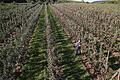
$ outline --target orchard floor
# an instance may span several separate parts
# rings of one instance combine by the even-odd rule
[[[60,62],[60,66],[62,67],[63,71],[62,79],[65,80],[90,80],[90,77],[86,71],[83,64],[82,65],[81,56],[75,56],[74,53],[74,48],[72,43],[68,37],[65,33],[60,24],[58,19],[52,14],[52,10],[48,7],[47,11],[48,11],[49,18],[51,29],[52,27],[52,32],[54,36],[55,40],[55,43],[57,46],[55,54],[59,60]],[[47,46],[45,38],[45,28],[46,30],[45,21],[45,11],[43,7],[42,14],[41,13],[40,18],[37,25],[29,45],[28,56],[26,63],[23,68],[23,72],[21,76],[21,80],[50,80],[50,76],[49,75],[47,57],[46,58],[47,53],[46,46]]]

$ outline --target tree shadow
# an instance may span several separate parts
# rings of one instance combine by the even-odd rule
[[[63,72],[64,70],[63,80],[90,80],[90,77],[83,66],[81,59],[79,56],[74,56],[74,49],[72,45],[72,43],[64,32],[64,31],[61,26],[57,26],[59,25],[55,22],[58,21],[56,18],[51,15],[51,16],[50,18],[53,32],[56,39],[57,48],[56,49],[56,55],[59,59],[61,63],[62,69],[64,69]]]
[[[46,46],[45,35],[44,37],[45,33],[44,31],[45,31],[44,17],[42,15],[40,18],[40,21],[35,32],[34,33],[32,40],[30,43],[30,45],[28,51],[26,63],[23,68],[23,70],[20,80],[43,80],[47,77],[45,76],[48,76],[47,67],[46,50]],[[46,80],[48,80],[47,78]]]

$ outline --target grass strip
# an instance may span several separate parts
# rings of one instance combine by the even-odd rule
[[[52,11],[49,7],[48,12],[50,20],[50,21],[54,35],[56,41],[55,41],[57,45],[56,52],[55,52],[57,57],[58,57],[61,63],[61,65],[64,71],[63,80],[90,80],[90,77],[86,71],[83,64],[82,63],[81,58],[78,56],[74,56],[74,50],[72,42],[70,41],[68,37],[65,33],[63,29],[58,20],[58,18],[56,18],[56,17],[52,15]]]
[[[32,38],[29,45],[30,45],[29,47],[27,60],[25,65],[24,66],[23,74],[21,78],[21,80],[45,80],[43,79],[47,80],[48,78],[47,66],[46,55],[46,42],[44,34],[45,36],[45,27],[46,29],[45,24],[45,15],[44,11],[45,13],[44,8],[41,13],[39,21],[35,30]]]

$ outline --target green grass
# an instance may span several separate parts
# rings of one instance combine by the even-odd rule
[[[42,80],[49,77],[46,76],[48,75],[47,68],[46,53],[46,47],[45,36],[44,38],[45,32],[44,33],[45,29],[45,21],[44,17],[45,17],[44,11],[40,12],[43,14],[40,16],[40,19],[34,33],[31,41],[30,42],[29,50],[28,53],[28,57],[27,62],[24,66],[24,69],[23,74],[21,80]]]
[[[51,24],[52,30],[53,36],[54,34],[56,48],[55,49],[55,54],[58,58],[60,61],[60,66],[62,67],[64,74],[62,76],[63,80],[90,80],[90,77],[86,71],[83,64],[82,65],[81,57],[79,56],[74,56],[74,49],[72,43],[68,37],[64,32],[63,28],[62,27],[59,23],[58,19],[54,16],[53,16],[51,11],[48,8],[49,19]],[[47,54],[46,49],[46,45],[45,36],[45,14],[42,14],[40,17],[40,19],[37,26],[35,30],[31,41],[30,42],[30,43],[27,60],[26,63],[23,68],[23,73],[21,79],[22,80],[45,80],[43,79],[49,80],[49,75],[48,75],[46,55]],[[44,12],[45,11],[41,12],[44,13]]]
[[[49,16],[51,25],[52,27],[53,33],[56,41],[55,41],[57,45],[56,52],[55,52],[57,57],[58,57],[61,63],[60,65],[62,66],[64,72],[63,79],[64,80],[90,80],[90,77],[86,71],[83,64],[82,63],[80,56],[74,56],[74,49],[72,43],[64,32],[63,28],[62,27],[59,23],[57,18],[56,17],[52,15],[50,8],[49,7],[48,12]]]

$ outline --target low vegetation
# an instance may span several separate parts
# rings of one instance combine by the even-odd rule
[[[42,0],[39,2],[38,0],[29,0],[28,2],[34,1],[31,3],[0,3],[0,61],[0,80],[88,80],[92,79],[97,80],[119,80],[120,78],[120,20],[120,8],[119,4],[107,4],[77,3],[71,2],[64,3],[64,2],[56,4],[51,4],[55,0],[51,1]],[[80,40],[81,51],[81,55],[75,55],[75,43]],[[45,3],[41,4],[42,1]],[[52,2],[49,4],[47,3]]]

